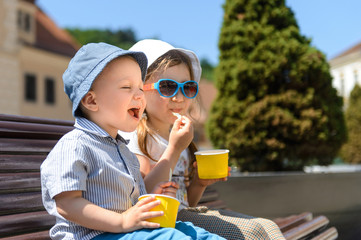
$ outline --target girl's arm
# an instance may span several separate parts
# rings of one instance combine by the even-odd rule
[[[160,204],[160,201],[155,199],[154,197],[149,197],[141,200],[135,205],[126,211],[120,214],[100,207],[90,202],[82,197],[82,191],[70,191],[66,192],[62,192],[54,197],[58,213],[68,220],[85,227],[96,230],[115,233],[126,232],[130,232],[138,229],[147,228],[158,228],[159,224],[146,221],[146,219],[163,215],[163,211],[156,211],[149,212],[150,209]]]
[[[213,179],[199,179],[198,174],[197,167],[197,163],[195,162],[193,163],[194,171],[193,177],[187,189],[188,202],[190,207],[196,207],[198,203],[202,196],[207,186],[214,184],[215,182],[222,181],[227,181],[227,178]],[[230,168],[227,170],[230,171]]]
[[[141,155],[136,155],[139,161],[140,165],[140,170],[143,177],[146,189],[147,192],[151,192],[155,187],[158,183],[168,181],[169,179],[169,173],[171,168],[174,169],[176,163],[180,155],[176,150],[171,149],[167,148],[163,154],[160,159],[156,164],[152,165],[148,157]],[[175,162],[175,164],[172,163]]]
[[[158,183],[168,181],[170,169],[173,170],[177,163],[179,158],[182,151],[188,147],[193,138],[193,129],[191,121],[187,117],[183,116],[182,118],[175,121],[169,137],[169,143],[166,149],[156,164],[152,165],[147,157],[139,155],[137,155],[140,165],[140,170],[143,176],[147,192],[151,192]]]

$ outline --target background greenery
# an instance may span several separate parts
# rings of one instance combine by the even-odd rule
[[[128,29],[122,30],[121,29],[114,31],[107,29],[101,30],[103,29],[87,29],[71,28],[67,28],[67,30],[80,45],[84,45],[91,42],[105,42],[119,47],[124,49],[128,49],[140,39],[137,39],[136,35],[132,29]],[[203,78],[209,81],[214,81],[213,71],[214,73],[214,66],[206,59],[204,58],[200,60],[202,68],[202,78]]]
[[[348,141],[342,147],[341,152],[341,156],[344,161],[350,163],[361,163],[361,90],[360,86],[356,84],[350,95],[349,102],[346,112],[346,125],[348,129]]]
[[[215,77],[219,94],[214,102],[207,127],[209,136],[216,148],[225,148],[230,149],[230,155],[233,163],[238,165],[242,171],[266,171],[301,170],[305,164],[328,164],[332,162],[346,138],[346,131],[342,109],[343,103],[333,87],[328,63],[322,53],[310,45],[310,40],[301,35],[292,11],[285,6],[284,0],[226,0],[224,6],[224,19],[219,40],[220,57]]]
[[[229,148],[232,164],[239,166],[242,171],[267,171],[300,170],[306,165],[315,164],[330,164],[337,155],[347,136],[346,126],[344,120],[342,99],[337,94],[331,83],[330,69],[323,53],[311,46],[311,40],[301,35],[292,10],[286,7],[284,0],[226,0],[224,6],[224,19],[219,40],[220,58],[216,68],[206,59],[201,59],[202,78],[215,82],[219,93],[213,105],[207,126],[207,133],[215,148]],[[361,89],[357,86],[352,92],[346,116],[347,124],[350,132],[349,141],[343,146],[340,157],[347,162],[361,162],[361,151],[359,138],[361,131],[361,112],[358,114],[361,103]],[[91,42],[106,42],[127,49],[139,40],[132,29],[119,30],[97,29],[74,29],[66,29],[81,45]]]

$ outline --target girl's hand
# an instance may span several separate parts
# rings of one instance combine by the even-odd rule
[[[169,145],[170,145],[176,148],[181,152],[188,147],[191,142],[193,138],[193,126],[191,121],[188,117],[184,116],[181,116],[183,117],[176,119],[174,123],[170,133],[169,140]]]
[[[179,187],[180,186],[176,183],[171,181],[169,182],[162,182],[157,185],[152,192],[153,193],[158,194],[162,194],[170,196],[175,198],[176,197],[176,193]]]
[[[147,219],[164,215],[164,211],[151,211],[149,210],[161,204],[160,200],[155,200],[155,196],[151,196],[138,201],[134,206],[130,208],[126,211],[122,213],[123,219],[123,223],[122,232],[129,232],[144,228],[159,228],[161,224],[146,221]]]
[[[223,178],[215,179],[200,179],[198,175],[197,164],[197,162],[194,162],[193,165],[195,173],[194,172],[194,177],[192,181],[197,181],[197,183],[203,187],[206,187],[220,181],[227,181],[227,177]],[[231,167],[228,167],[228,176],[230,176]]]

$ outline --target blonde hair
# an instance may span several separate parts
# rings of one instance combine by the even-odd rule
[[[175,50],[171,50],[166,53],[160,57],[149,66],[146,77],[145,82],[147,81],[157,74],[161,73],[165,71],[169,68],[177,65],[184,64],[186,65],[189,71],[191,79],[195,78],[194,77],[191,61],[187,55],[182,52]],[[147,117],[143,117],[140,122],[137,128],[138,144],[140,149],[147,157],[153,161],[157,162],[158,161],[150,156],[148,149],[149,138],[154,138],[155,133],[152,129],[147,126]],[[194,152],[196,152],[197,148],[193,140],[188,147],[190,154],[190,159],[191,159],[189,168],[191,169],[188,177],[191,177],[193,174],[193,163],[195,160]],[[192,105],[189,110],[189,114],[192,120],[196,120],[192,117],[193,113],[200,109],[200,102],[196,96],[195,102],[198,108]]]

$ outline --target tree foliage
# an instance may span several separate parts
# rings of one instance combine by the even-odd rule
[[[128,49],[137,41],[134,33],[131,29],[112,31],[108,29],[103,30],[99,29],[88,29],[70,28],[65,29],[82,45],[92,42],[105,42],[119,47],[124,49]]]
[[[342,147],[341,152],[341,156],[344,161],[350,163],[361,163],[361,88],[357,83],[350,94],[349,105],[346,111],[346,124],[348,131],[348,140]]]
[[[105,42],[119,47],[123,49],[128,49],[134,44],[138,41],[134,32],[132,29],[120,30],[113,31],[106,29],[107,30],[95,29],[88,29],[70,28],[66,29],[79,44],[84,45],[88,43],[95,42]],[[202,73],[202,77],[212,82],[214,78],[214,66],[204,57],[201,61]]]
[[[342,100],[332,86],[328,63],[322,53],[310,45],[310,40],[300,34],[293,12],[285,5],[284,0],[226,0],[224,6],[224,19],[219,41],[220,57],[219,64],[216,69],[216,85],[219,93],[213,105],[207,127],[208,134],[215,147],[230,149],[230,157],[240,166],[242,171],[260,171],[300,169],[306,164],[312,163],[327,164],[333,160],[345,138],[345,127],[342,109]]]
[[[214,82],[214,66],[207,60],[209,59],[203,58],[200,62],[202,69],[202,78],[203,78],[209,81]]]

